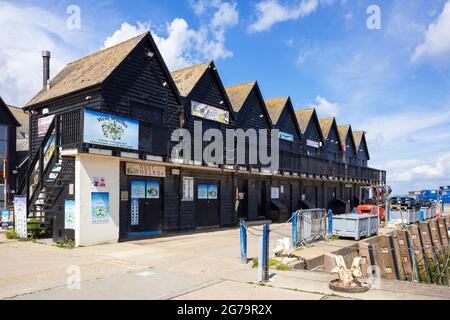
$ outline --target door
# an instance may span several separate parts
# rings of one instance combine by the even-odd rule
[[[239,180],[238,185],[238,201],[239,199],[238,216],[239,218],[248,219],[248,180]]]
[[[265,218],[265,219],[270,217],[270,213],[268,209],[267,200],[267,182],[264,180],[260,180],[259,183],[260,191],[259,189],[258,209],[258,213],[260,217]]]
[[[217,226],[220,224],[219,219],[219,183],[198,183],[196,186],[196,208],[195,212],[196,218],[196,223],[197,227],[206,227]]]
[[[130,184],[131,193],[131,208],[130,231],[134,232],[157,231],[161,230],[162,209],[163,199],[162,185],[161,180],[156,179],[154,180],[132,180]]]

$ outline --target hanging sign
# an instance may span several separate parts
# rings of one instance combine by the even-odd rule
[[[48,130],[50,125],[54,118],[54,114],[50,116],[42,117],[38,119],[38,137],[44,137],[46,134]]]
[[[230,119],[230,115],[228,111],[208,105],[194,101],[191,101],[191,111],[192,115],[201,118],[218,122],[220,123],[229,124]]]
[[[319,148],[319,142],[307,139],[306,142],[307,146],[313,147],[315,148]]]
[[[183,177],[183,197],[182,201],[193,201],[194,199],[194,178],[192,177]]]
[[[27,230],[27,198],[22,196],[15,196],[14,199],[14,214],[15,226],[15,230],[19,238],[26,238],[28,237]]]
[[[74,230],[75,230],[75,201],[73,200],[65,200],[64,210],[65,216],[65,229]]]
[[[89,110],[84,110],[84,142],[94,144],[119,148],[137,150],[139,149],[139,122],[135,120]]]
[[[157,177],[161,177],[162,178],[166,177],[166,168],[162,166],[156,166],[143,164],[127,163],[126,164],[126,173],[127,175],[136,176]]]
[[[93,192],[91,195],[91,218],[93,224],[101,224],[110,222],[110,212],[109,197],[109,193]]]
[[[291,134],[283,132],[280,131],[279,133],[279,137],[280,139],[292,142],[294,141],[294,136]]]

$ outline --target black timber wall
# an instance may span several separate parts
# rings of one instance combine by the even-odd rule
[[[304,142],[306,145],[306,140],[311,140],[319,143],[321,142],[323,143],[320,132],[320,125],[317,121],[315,117],[313,116],[307,127],[303,136],[304,138]],[[305,149],[308,155],[322,155],[322,148],[316,148],[305,145]]]
[[[324,141],[326,155],[327,159],[334,161],[341,162],[343,153],[342,152],[342,147],[339,142],[339,134],[337,130],[337,127],[333,124],[331,128],[328,136],[325,142]]]

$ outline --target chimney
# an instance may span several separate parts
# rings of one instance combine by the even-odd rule
[[[44,51],[42,52],[43,62],[43,89],[45,90],[49,90],[50,88],[49,84],[50,78],[50,59],[51,55],[49,51]]]

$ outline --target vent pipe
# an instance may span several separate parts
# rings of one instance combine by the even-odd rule
[[[43,89],[45,90],[49,90],[50,88],[50,61],[51,55],[49,51],[44,51],[42,52],[43,64]]]

